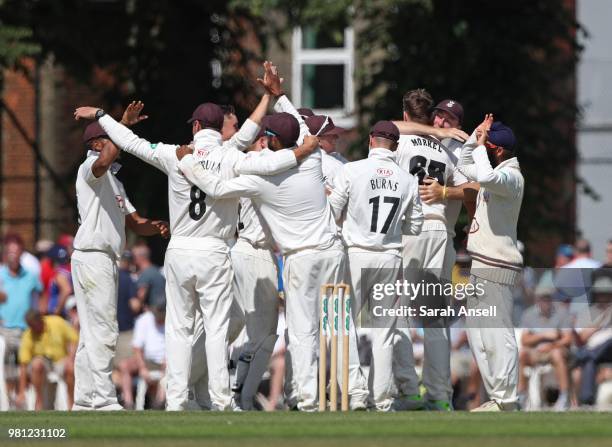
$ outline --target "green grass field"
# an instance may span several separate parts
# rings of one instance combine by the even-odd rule
[[[227,446],[249,447],[254,446],[325,446],[336,445],[346,447],[371,446],[450,446],[454,447],[496,445],[555,447],[569,446],[592,447],[612,445],[612,415],[599,413],[535,413],[473,414],[460,412],[443,414],[439,413],[365,413],[305,414],[293,412],[265,413],[166,413],[160,412],[74,413],[43,412],[39,413],[5,413],[0,415],[0,445],[76,445],[89,447],[100,446]],[[30,439],[8,440],[8,428],[39,428],[43,427],[66,428],[68,438],[55,440]]]

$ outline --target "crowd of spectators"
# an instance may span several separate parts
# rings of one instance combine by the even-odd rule
[[[35,255],[25,250],[22,238],[17,234],[7,234],[2,241],[2,262],[0,266],[0,345],[4,345],[4,380],[10,409],[54,409],[59,383],[63,384],[65,391],[65,408],[71,408],[74,388],[74,360],[79,338],[79,317],[73,290],[70,260],[73,249],[73,236],[61,235],[56,242],[42,240],[35,245]],[[127,408],[134,408],[134,391],[140,378],[147,384],[147,405],[151,407],[163,407],[163,387],[157,386],[163,374],[165,362],[164,329],[165,307],[165,281],[160,268],[152,263],[149,248],[143,243],[138,243],[123,254],[120,262],[117,319],[120,332],[113,376]]]
[[[519,394],[524,409],[610,408],[612,381],[612,240],[607,245],[606,258],[603,263],[592,258],[590,244],[585,240],[579,240],[573,245],[565,244],[558,246],[554,266],[549,269],[525,268],[514,295],[514,322],[520,349]],[[79,321],[70,268],[72,237],[64,234],[56,241],[38,241],[34,254],[25,251],[22,238],[16,234],[7,234],[2,241],[2,263],[0,267],[0,346],[4,346],[4,378],[11,409],[50,409],[54,407],[53,394],[61,382],[66,390],[66,409],[71,407],[74,385],[74,357],[78,344]],[[141,242],[127,250],[120,259],[117,316],[119,331],[113,376],[122,404],[128,409],[138,407],[137,397],[138,383],[145,384],[145,408],[163,408],[165,357],[164,327],[165,311],[165,280],[161,268],[153,263],[148,246]],[[450,332],[452,348],[451,359],[455,409],[472,409],[487,399],[477,369],[469,348],[463,320],[453,322]],[[281,305],[278,342],[259,396],[262,409],[269,410],[283,408],[282,392],[285,367],[284,325]],[[459,249],[452,282],[469,282],[470,258],[465,251]],[[360,359],[366,368],[370,358],[367,331],[363,331],[360,344]],[[422,361],[421,330],[417,328],[412,333],[416,363]]]

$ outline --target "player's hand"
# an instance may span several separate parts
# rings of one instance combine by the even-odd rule
[[[264,75],[263,79],[259,78],[256,80],[265,88],[266,92],[273,96],[278,97],[283,95],[282,84],[285,80],[279,76],[277,67],[269,61],[265,61],[263,65],[264,69]]]
[[[319,140],[316,136],[310,135],[304,136],[304,140],[301,146],[312,153],[313,151],[319,147]]]
[[[465,142],[469,137],[467,133],[460,129],[454,128],[436,128],[436,137],[441,140],[447,138],[451,138],[457,140],[461,142]]]
[[[148,118],[148,115],[140,115],[145,104],[140,101],[132,101],[127,107],[124,112],[122,118],[120,122],[124,125],[130,127]]]
[[[95,115],[99,108],[95,107],[85,106],[83,107],[79,107],[75,109],[74,116],[75,120],[84,119],[93,120],[95,119]]]
[[[490,129],[494,119],[493,114],[486,114],[484,119],[482,123],[476,128],[477,144],[480,145],[484,145],[488,138],[488,133]]]
[[[193,149],[194,149],[192,145],[181,145],[180,147],[176,149],[176,155],[178,160],[180,161],[184,157],[189,154],[193,154]]]
[[[419,186],[419,195],[422,201],[427,204],[430,204],[438,202],[442,202],[443,190],[443,186],[438,183],[437,180],[430,177],[423,178],[423,184]]]
[[[159,231],[159,235],[160,234],[162,238],[166,238],[167,239],[170,235],[169,223],[165,221],[152,221],[152,225],[156,227]]]

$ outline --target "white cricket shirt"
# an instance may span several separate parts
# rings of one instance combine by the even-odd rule
[[[96,152],[89,151],[87,158],[80,166],[77,173],[76,188],[78,210],[80,218],[80,225],[74,240],[74,248],[81,251],[88,250],[103,251],[116,258],[120,257],[125,245],[125,216],[136,211],[128,199],[123,185],[109,170],[96,179],[91,168],[100,155]]]
[[[123,150],[134,155],[164,172],[168,177],[168,192],[171,238],[168,248],[199,249],[210,249],[216,247],[227,250],[227,243],[234,235],[238,217],[238,199],[230,199],[216,200],[208,196],[186,179],[178,168],[179,161],[176,156],[177,145],[160,143],[154,144],[134,134],[131,130],[117,122],[111,116],[105,115],[98,121],[114,142]],[[212,172],[224,179],[234,178],[240,166],[265,174],[274,173],[296,165],[297,161],[291,151],[284,151],[271,157],[253,157],[241,152],[230,145],[223,146],[221,133],[210,129],[204,129],[194,135],[194,155],[204,170]],[[238,133],[237,139],[252,141],[259,131],[259,126],[251,120],[246,120]]]
[[[192,156],[185,156],[179,166],[190,180],[209,195],[218,199],[241,197],[249,197],[269,227],[272,237],[284,255],[307,248],[327,248],[340,241],[336,227],[325,193],[321,168],[321,151],[315,151],[298,166],[276,175],[268,176],[243,175],[231,180],[225,180],[214,172],[205,170]],[[267,158],[273,155],[271,150],[263,149],[260,158]]]
[[[357,247],[373,250],[400,250],[402,246],[402,234],[409,235],[419,234],[424,220],[418,193],[418,184],[415,178],[399,167],[392,151],[382,148],[372,148],[369,153],[368,158],[343,165],[335,177],[331,194],[329,200],[335,217],[339,222],[345,215],[342,231],[343,237],[348,247]]]

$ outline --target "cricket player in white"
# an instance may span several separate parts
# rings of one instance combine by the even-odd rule
[[[399,167],[396,162],[394,153],[399,139],[399,131],[391,121],[380,121],[370,131],[369,158],[344,165],[335,176],[329,200],[338,223],[344,220],[342,232],[348,250],[351,284],[355,301],[353,312],[355,317],[361,312],[365,300],[371,298],[369,288],[376,284],[393,284],[401,275],[401,264],[402,234],[418,235],[424,221],[415,178]],[[370,394],[377,411],[389,411],[392,407],[393,373],[392,369],[395,331],[397,318],[383,318],[372,330],[372,350],[373,360],[369,374]],[[396,295],[386,297],[386,301],[369,301],[370,305],[378,304],[384,309],[393,309]],[[367,278],[362,276],[362,269],[370,269]],[[372,307],[368,305],[368,311],[372,314]]]
[[[268,368],[270,358],[277,339],[278,303],[277,281],[278,273],[273,248],[273,241],[265,221],[261,219],[250,199],[242,197],[240,201],[240,211],[238,223],[238,240],[231,250],[231,260],[234,273],[233,284],[235,300],[240,310],[240,316],[246,327],[247,340],[243,347],[238,360],[234,390],[237,394],[237,403],[242,410],[252,410],[255,396],[263,375]],[[267,138],[264,133],[265,127],[260,132],[260,136],[251,146],[251,150],[258,152],[267,147]],[[266,116],[261,125],[265,126]]]
[[[284,285],[286,293],[286,314],[294,376],[297,389],[297,407],[304,411],[315,411],[317,407],[317,356],[319,289],[323,283],[339,283],[345,276],[345,253],[325,194],[322,176],[320,151],[316,151],[299,166],[276,176],[266,178],[250,175],[224,181],[212,173],[204,170],[201,164],[187,156],[181,161],[181,167],[188,178],[208,194],[216,198],[249,197],[269,227],[274,240],[285,257],[284,270]],[[269,117],[266,132],[269,136],[269,146],[273,151],[285,147],[294,147],[300,133],[298,121],[289,113],[278,113]],[[303,145],[316,148],[318,144],[317,138],[307,136]]]
[[[475,215],[471,226],[467,249],[472,258],[471,283],[485,291],[482,295],[477,293],[467,298],[467,309],[485,309],[495,305],[497,315],[493,318],[467,316],[466,328],[471,349],[477,362],[486,390],[491,400],[472,411],[506,411],[518,409],[518,353],[512,318],[513,299],[512,290],[522,270],[522,256],[517,246],[517,226],[524,190],[524,181],[518,161],[514,154],[515,138],[511,129],[500,122],[493,123],[493,115],[488,115],[476,132],[477,139],[476,144],[465,144],[459,166],[467,177],[480,183]]]
[[[448,237],[445,213],[445,203],[423,204],[425,220],[420,237],[408,236],[404,237],[403,264],[406,280],[415,280],[416,269],[423,269],[430,274],[431,281],[440,278],[444,265]],[[466,178],[455,169],[459,159],[433,136],[401,135],[397,152],[397,162],[404,169],[418,178],[420,185],[426,177],[434,178],[442,185],[458,185],[466,182]],[[425,397],[429,408],[439,410],[447,410],[451,408],[452,388],[450,381],[450,345],[448,329],[444,320],[426,322],[424,329],[424,360],[422,377],[427,392]],[[428,124],[430,120],[429,111],[432,101],[428,93],[419,89],[407,93],[404,98],[404,119]],[[399,383],[400,392],[408,399],[415,399],[414,369],[413,356],[400,354],[398,363],[403,366],[398,368],[396,378]],[[426,297],[425,300],[431,300],[431,308],[444,305],[440,297]],[[400,352],[408,349],[406,335],[401,333],[400,344]]]
[[[308,128],[310,134],[319,138],[322,158],[322,170],[325,184],[327,189],[330,189],[335,175],[342,167],[347,162],[331,154],[336,154],[335,149],[337,141],[340,135],[344,133],[346,130],[335,125],[330,117],[326,115],[314,115],[303,120]],[[290,113],[290,110],[282,110]]]
[[[196,312],[200,312],[203,319],[208,376],[208,389],[213,410],[225,410],[231,407],[227,352],[229,316],[232,299],[231,290],[232,275],[228,242],[233,237],[237,222],[238,200],[213,200],[186,180],[178,169],[177,145],[153,144],[139,137],[107,115],[99,121],[110,136],[122,149],[139,157],[168,175],[170,223],[173,236],[166,252],[165,266],[167,307],[166,324],[167,370],[167,410],[187,410],[192,360],[192,346],[196,339]],[[195,155],[202,165],[226,179],[233,178],[241,166],[263,173],[279,172],[297,163],[296,155],[291,151],[283,151],[265,159],[250,157],[231,147],[223,147],[220,132],[223,122],[223,111],[217,106],[207,102],[195,110],[191,120],[194,135]],[[248,146],[259,130],[258,124],[268,108],[269,95],[265,95],[251,116],[255,121],[247,119],[239,135]],[[92,108],[81,108],[84,116],[90,113]]]
[[[115,176],[118,166],[114,162],[120,152],[97,122],[86,127],[83,140],[89,151],[86,159],[78,169],[76,187],[80,225],[74,240],[74,251],[72,257],[72,268],[73,282],[80,322],[80,336],[75,362],[75,387],[74,410],[119,410],[124,409],[118,404],[114,385],[111,378],[112,364],[118,333],[116,316],[118,277],[118,261],[125,245],[125,223],[141,235],[168,234],[167,225],[160,221],[153,221],[140,217],[128,199],[122,184]]]
[[[314,135],[329,132],[331,133],[319,140],[321,159],[321,166],[325,187],[327,195],[331,190],[333,177],[341,166],[332,154],[338,154],[334,151],[338,136],[343,130],[335,126],[329,117],[313,115],[305,119],[286,96],[280,94],[274,107],[275,111],[288,113],[294,116],[299,123],[300,131],[298,142],[302,141],[306,135]],[[364,409],[367,404],[367,389],[359,360],[356,326],[352,325],[349,341],[349,374],[350,382],[349,387],[351,409]],[[292,370],[288,367],[285,388],[285,392],[290,402],[294,400],[294,381],[291,377]],[[339,349],[339,364],[341,364],[342,350]],[[291,346],[289,342],[287,352],[292,355]],[[336,232],[340,233],[339,227]]]

